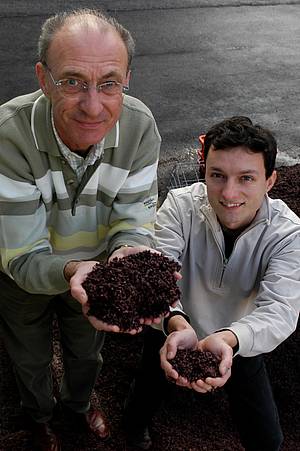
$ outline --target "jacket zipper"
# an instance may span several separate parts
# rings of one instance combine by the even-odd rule
[[[268,220],[264,219],[261,219],[261,220],[253,224],[239,235],[236,239],[231,253],[229,257],[230,258],[227,258],[225,257],[223,252],[220,247],[215,235],[214,235],[215,239],[215,240],[218,244],[218,246],[222,254],[223,262],[223,263],[220,280],[219,285],[219,289],[221,286],[223,281],[223,277],[229,260],[230,260],[231,256],[233,253],[236,246],[236,244],[241,237],[259,224],[260,224],[264,222],[268,223]],[[213,233],[214,234],[214,230]]]
[[[220,289],[223,281],[223,279],[224,273],[229,259],[223,257],[223,263],[222,268],[221,275],[219,283],[219,287]]]
[[[236,246],[237,241],[246,233],[258,225],[264,222],[267,223],[269,222],[268,219],[262,219],[254,223],[249,227],[242,232],[235,241],[232,251],[229,257],[229,258],[226,258],[215,233],[215,229],[214,226],[211,221],[209,216],[204,212],[202,211],[208,222],[212,231],[212,233],[216,243],[221,255],[222,261],[222,267],[221,274],[219,282],[218,287],[221,288],[225,271],[229,260],[232,254],[233,253]]]

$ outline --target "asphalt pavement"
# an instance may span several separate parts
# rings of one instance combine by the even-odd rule
[[[4,102],[13,97],[37,89],[34,70],[37,42],[41,25],[48,16],[58,11],[82,7],[99,7],[114,16],[132,32],[136,40],[137,50],[133,63],[130,93],[142,99],[152,110],[163,139],[160,164],[160,186],[163,191],[176,164],[195,162],[199,134],[205,132],[210,125],[226,117],[234,115],[245,115],[257,122],[272,129],[276,134],[280,151],[277,165],[300,163],[299,87],[300,59],[300,1],[250,1],[178,0],[168,1],[150,0],[82,1],[78,0],[42,2],[35,0],[2,0],[0,4],[0,103]]]

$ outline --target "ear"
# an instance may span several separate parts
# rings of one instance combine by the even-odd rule
[[[49,90],[47,86],[46,73],[44,65],[40,62],[38,62],[35,67],[35,70],[39,85],[41,89],[46,96],[49,96]]]
[[[125,81],[127,87],[129,88],[129,83],[131,75],[131,70],[128,70]]]
[[[266,182],[267,184],[267,192],[269,192],[271,190],[275,183],[277,179],[277,173],[275,169],[269,178],[268,178]]]

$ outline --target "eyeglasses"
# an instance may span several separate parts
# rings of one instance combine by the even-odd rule
[[[76,97],[78,94],[88,92],[88,90],[94,88],[86,82],[80,79],[74,78],[67,78],[59,80],[55,80],[52,74],[50,69],[46,63],[42,63],[48,72],[53,83],[61,93],[63,95],[69,97]],[[113,96],[129,90],[128,86],[124,86],[121,82],[110,80],[103,83],[96,85],[95,88],[97,93],[102,93],[109,96]]]

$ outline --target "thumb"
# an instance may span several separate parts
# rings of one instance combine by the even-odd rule
[[[230,370],[231,372],[232,363],[232,359],[230,359],[226,358],[222,360],[219,367],[219,370],[222,376],[226,375]]]
[[[87,303],[88,299],[86,292],[81,285],[77,285],[71,288],[71,293],[72,297],[73,297],[83,305],[84,305]]]
[[[174,344],[170,343],[168,343],[167,346],[167,359],[169,360],[174,358],[176,354],[177,350],[177,348]]]

